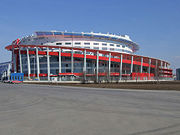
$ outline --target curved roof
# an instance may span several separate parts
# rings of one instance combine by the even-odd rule
[[[127,45],[132,46],[133,50],[133,52],[138,51],[139,49],[139,45],[131,40],[129,37],[130,36],[124,35],[118,35],[108,34],[96,33],[90,32],[92,33],[78,32],[70,32],[54,31],[39,31],[35,32],[36,34],[36,36],[66,36],[79,37],[99,39],[105,40],[114,41],[126,44]]]

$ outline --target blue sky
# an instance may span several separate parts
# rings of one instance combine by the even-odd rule
[[[27,35],[31,35],[34,31],[45,30],[52,30],[84,32],[91,32],[89,31],[106,33],[108,32],[116,34],[129,35],[131,39],[140,45],[140,50],[136,54],[154,57],[169,61],[173,69],[180,67],[180,0],[47,0],[1,0],[0,9],[0,62],[9,61],[11,58],[10,52],[6,51],[4,47],[16,39]]]

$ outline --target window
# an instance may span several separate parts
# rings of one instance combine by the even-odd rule
[[[78,42],[75,42],[75,45],[80,45],[82,43]]]
[[[123,48],[125,48],[124,44],[122,47]]]
[[[83,44],[85,45],[89,45],[91,44],[87,42],[85,43]]]
[[[56,43],[56,45],[62,45],[62,43]]]
[[[114,48],[110,48],[110,50],[114,50]]]
[[[94,45],[99,45],[99,43],[94,43]]]
[[[102,43],[103,46],[107,46],[107,44],[106,43]]]
[[[116,51],[123,51],[120,49],[116,49]]]
[[[99,47],[94,47],[94,49],[99,50]]]
[[[114,46],[114,44],[110,44],[110,46]]]
[[[107,48],[106,47],[102,47],[102,50],[107,50]]]
[[[64,44],[68,45],[71,45],[71,42],[67,42]]]
[[[118,47],[120,47],[120,45],[115,45]]]

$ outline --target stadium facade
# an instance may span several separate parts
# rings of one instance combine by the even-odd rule
[[[169,63],[163,60],[158,59],[144,56],[135,55],[134,53],[139,50],[139,45],[131,40],[127,35],[102,34],[100,33],[87,33],[52,31],[38,31],[34,35],[15,40],[11,45],[6,46],[6,49],[12,52],[12,72],[24,73],[26,80],[51,81],[93,81],[98,82],[107,81],[132,80],[157,80],[155,79],[163,80],[172,79],[172,70]]]

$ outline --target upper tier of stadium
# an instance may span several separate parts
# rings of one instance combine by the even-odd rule
[[[72,32],[54,31],[39,31],[35,32],[35,35],[34,35],[21,38],[19,44],[26,45],[66,45],[65,42],[66,41],[74,41],[72,42],[79,41],[89,41],[93,43],[90,44],[95,44],[94,42],[100,42],[97,44],[99,45],[105,43],[109,43],[109,46],[110,47],[106,49],[113,49],[110,51],[119,51],[117,50],[124,52],[122,51],[129,53],[133,53],[139,50],[139,45],[131,40],[129,36],[127,35],[122,35],[108,34],[96,33],[90,32],[92,33],[80,32]],[[103,46],[98,48],[100,49],[99,50],[104,49]],[[113,44],[115,45],[112,48],[110,45]],[[59,41],[65,43],[62,43],[58,44]],[[82,45],[78,45],[78,47],[82,47]],[[72,47],[73,45],[75,43],[72,43]],[[92,48],[93,50],[93,46],[91,46]],[[93,42],[91,41],[95,41]],[[74,47],[76,47],[75,45]]]

